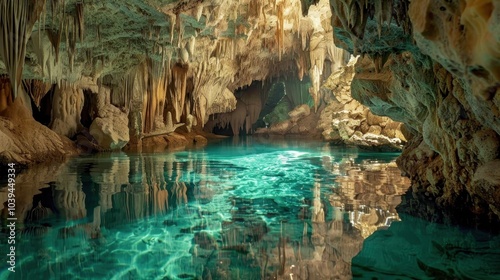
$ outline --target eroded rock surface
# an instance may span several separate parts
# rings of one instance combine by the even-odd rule
[[[56,133],[33,119],[25,106],[21,103],[21,99],[16,99],[8,108],[0,113],[0,164],[15,163],[26,165],[54,160],[60,160],[68,156],[76,155],[77,151],[76,146],[67,138]]]
[[[355,58],[347,66],[340,69],[329,77],[323,86],[329,93],[324,98],[328,100],[326,107],[322,110],[318,126],[323,130],[322,134],[325,140],[333,142],[355,145],[364,148],[372,149],[401,150],[406,139],[401,132],[402,123],[392,121],[391,118],[374,115],[369,108],[363,105],[353,98],[351,94],[351,82],[355,72],[354,68]]]
[[[402,208],[413,213],[435,220],[470,223],[498,221],[498,216],[492,215],[500,205],[495,190],[500,187],[486,170],[498,165],[500,136],[498,96],[499,80],[497,75],[498,57],[498,37],[491,32],[500,28],[494,16],[499,8],[497,1],[466,1],[413,1],[408,8],[408,1],[398,1],[389,6],[377,6],[378,1],[368,1],[365,7],[356,6],[359,17],[353,19],[341,11],[347,9],[345,3],[331,1],[332,7],[339,12],[333,22],[336,37],[340,45],[363,56],[356,65],[356,74],[352,83],[352,96],[369,107],[375,114],[384,115],[406,124],[409,143],[398,163],[413,182],[412,195],[418,198],[423,207],[409,206],[410,201],[404,201]],[[487,178],[472,182],[476,172]],[[399,17],[401,13],[408,14],[411,24]],[[375,13],[374,19],[367,18],[367,13]],[[478,214],[474,219],[467,218],[471,213]],[[461,205],[457,211],[456,205]]]
[[[89,129],[90,134],[96,139],[99,146],[105,150],[118,150],[124,147],[129,142],[128,114],[122,111],[113,105],[109,103],[109,89],[101,88],[98,94],[97,105],[97,116],[93,121]]]

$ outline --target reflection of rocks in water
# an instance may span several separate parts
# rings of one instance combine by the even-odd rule
[[[346,158],[339,163],[328,156],[297,150],[276,151],[272,148],[247,145],[237,158],[227,158],[223,151],[210,158],[204,153],[186,151],[177,153],[128,155],[124,153],[78,158],[53,176],[46,176],[40,186],[51,185],[29,197],[24,218],[30,223],[32,235],[43,236],[45,244],[52,244],[51,250],[59,250],[66,242],[72,246],[53,256],[58,259],[56,274],[64,275],[63,264],[84,276],[90,276],[84,267],[92,267],[98,277],[107,278],[110,274],[107,268],[115,268],[113,275],[122,275],[131,267],[135,267],[126,275],[139,278],[158,277],[158,271],[169,277],[213,279],[350,279],[351,259],[360,251],[365,236],[398,218],[393,207],[399,203],[399,195],[407,187],[394,164],[371,162],[357,163],[345,153],[352,154],[350,149],[339,155]],[[276,154],[286,160],[284,170],[281,162],[271,161],[266,163],[266,156],[273,159]],[[68,261],[78,256],[83,263],[74,267]],[[23,262],[23,267],[36,266],[34,259]],[[40,244],[36,249],[40,253],[51,251]],[[39,274],[50,279],[49,271]],[[131,264],[125,268],[116,262]],[[247,152],[255,156],[249,160]],[[103,262],[92,263],[97,258]]]
[[[351,223],[361,231],[363,238],[367,237],[380,227],[388,227],[392,221],[399,219],[396,211],[396,207],[401,201],[401,196],[406,192],[410,185],[409,179],[401,176],[400,171],[394,162],[384,163],[369,161],[365,161],[360,164],[356,164],[353,160],[343,159],[339,164],[331,164],[330,168],[340,175],[335,179],[337,186],[329,199],[332,206],[346,210],[349,214]]]
[[[237,198],[232,198],[231,221],[222,221],[220,240],[214,236],[210,236],[204,232],[195,234],[192,251],[195,255],[194,262],[203,264],[205,268],[203,275],[216,279],[237,279],[238,275],[243,279],[350,279],[350,260],[359,252],[363,240],[358,231],[347,222],[342,211],[336,209],[333,214],[333,219],[325,217],[318,222],[311,222],[311,214],[307,220],[304,215],[297,215],[297,220],[283,213],[284,208],[276,211],[281,206],[273,199],[258,199],[252,200]],[[314,213],[314,200],[308,200],[310,212]],[[289,208],[287,209],[301,213],[305,207]],[[258,215],[257,212],[262,213],[272,212],[273,208],[277,215]],[[213,240],[217,240],[218,247],[213,246]]]
[[[37,213],[42,190],[40,189],[46,188],[49,182],[54,182],[60,175],[68,172],[68,168],[67,163],[55,163],[53,164],[37,165],[33,166],[26,170],[17,169],[16,178],[16,216],[18,220],[18,223],[23,223],[26,218],[31,215],[30,221],[38,219],[31,214],[33,210]],[[7,202],[8,194],[9,193],[1,191],[0,194],[0,200],[2,206],[4,202]],[[50,206],[44,203],[42,203],[41,207],[50,208]],[[4,208],[6,212],[8,208]],[[44,216],[45,219],[48,216]]]
[[[390,279],[394,278],[407,279],[499,279],[500,273],[500,236],[494,237],[482,232],[430,222],[407,215],[401,214],[401,221],[393,224],[387,231],[378,231],[365,240],[362,251],[353,260],[353,276],[360,279]]]
[[[194,234],[194,238],[193,242],[201,248],[206,250],[215,249],[217,248],[217,244],[215,238],[203,230],[202,232],[197,232]]]

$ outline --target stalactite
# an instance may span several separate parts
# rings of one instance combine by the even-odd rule
[[[24,89],[31,97],[36,106],[40,109],[40,104],[41,100],[46,94],[50,89],[52,85],[50,83],[46,83],[40,80],[23,80],[23,83]]]
[[[233,60],[234,60],[236,56],[236,42],[235,38],[233,38],[230,40],[231,56],[230,55],[232,61]]]
[[[169,20],[170,30],[170,44],[173,44],[174,37],[175,31],[176,15],[174,14],[169,14],[168,16]]]
[[[101,41],[101,36],[100,25],[97,25],[96,30],[96,37],[98,42],[100,43]]]
[[[338,1],[329,1],[335,16],[331,17],[333,21],[338,20],[344,29],[350,31],[352,41],[363,39],[366,25],[369,16],[374,18],[376,22],[378,36],[381,37],[383,32],[382,28],[386,22],[389,26],[390,25],[394,16],[397,25],[401,26],[406,34],[411,34],[411,23],[407,14],[409,4],[409,0],[402,0],[398,1],[390,0],[362,0],[358,1],[348,0],[340,0]],[[357,51],[355,46],[353,52],[357,52]]]
[[[188,49],[189,51],[190,56],[193,57],[195,56],[196,37],[194,36],[190,38],[189,45]]]
[[[50,0],[51,4],[51,10],[53,20],[54,18],[57,14],[56,10],[57,11],[59,6],[59,2],[61,1],[57,0]]]
[[[176,25],[178,29],[178,38],[177,47],[180,48],[181,48],[182,43],[184,34],[184,25],[180,16],[177,16],[176,19]]]
[[[363,15],[363,8],[359,8],[358,4],[354,1],[350,3],[350,7],[347,8],[348,12],[347,22],[349,27],[352,28],[357,25],[358,21],[358,18]]]
[[[253,17],[257,18],[257,19],[261,17],[262,13],[263,5],[262,1],[258,0],[251,0],[249,4],[249,17]]]
[[[59,56],[60,46],[62,35],[62,31],[61,29],[55,30],[57,29],[47,29],[47,35],[54,49],[56,57],[55,56],[55,60],[56,64],[59,60]],[[62,28],[62,23],[61,26]]]
[[[69,61],[70,71],[73,72],[74,60],[76,52],[76,44],[77,36],[78,30],[77,32],[77,27],[74,22],[69,19],[66,25],[66,48],[68,53],[68,57]]]
[[[27,42],[31,31],[28,28],[30,1],[26,0],[20,0],[18,1],[1,1],[0,6],[0,24],[1,28],[0,45],[0,53],[9,75],[13,91],[13,99],[15,99],[18,95],[19,86],[21,85],[22,74],[24,63]]]
[[[35,46],[41,51],[43,43],[42,38],[42,34],[44,34],[40,31],[45,28],[46,10],[47,9],[43,9],[41,18],[38,22],[38,27],[37,36],[32,38],[33,41]],[[45,57],[45,53],[42,51],[41,53],[37,53],[37,56],[42,67],[42,76],[44,76],[45,64],[46,64]]]
[[[194,10],[194,17],[195,17],[197,21],[201,21],[200,20],[203,13],[204,5],[197,5],[195,9]]]
[[[93,61],[93,50],[90,48],[85,50],[85,60],[89,65],[93,65],[94,64]]]
[[[279,61],[281,61],[281,59],[284,49],[284,4],[280,2],[277,6],[277,17],[278,19],[276,29],[276,38],[278,49],[278,53]]]
[[[79,2],[75,3],[76,14],[75,21],[75,25],[78,26],[78,36],[80,40],[80,42],[83,42],[84,34],[84,25],[85,27],[84,20],[84,3],[82,2]]]
[[[343,49],[337,47],[333,44],[329,44],[327,45],[328,57],[332,63],[332,67],[331,72],[333,73],[334,72],[341,67],[346,65],[346,63],[348,60],[349,53]],[[325,80],[329,76],[324,76]],[[333,38],[330,39],[333,41]]]
[[[248,134],[251,132],[252,126],[258,119],[262,109],[262,103],[260,86],[255,86],[250,88],[241,96],[241,100],[246,106],[246,116],[245,121],[246,133]]]
[[[309,42],[310,49],[309,53],[310,61],[309,77],[311,78],[312,86],[310,89],[311,96],[313,97],[315,107],[315,111],[317,111],[319,104],[319,96],[320,84],[325,60],[326,48],[324,40],[325,36],[324,31],[315,31],[312,35]]]
[[[379,38],[381,37],[382,28],[383,16],[384,16],[383,9],[383,2],[385,1],[379,0],[375,0],[375,15],[377,23],[377,30]]]
[[[193,76],[193,80],[192,103],[193,108],[192,113],[198,119],[198,123],[203,126],[207,121],[210,114],[222,112],[227,112],[234,109],[236,106],[236,100],[231,92],[226,88],[234,76],[236,69],[220,62],[219,67],[216,62],[218,59],[212,56],[209,60],[198,65]]]
[[[188,67],[183,66],[179,65],[175,65],[172,69],[172,74],[173,88],[170,89],[170,97],[174,110],[175,118],[176,122],[180,122],[181,117],[186,96],[187,77]]]
[[[160,123],[154,125],[158,127],[163,127],[166,119],[164,118],[163,114],[166,103],[166,98],[167,88],[169,81],[169,73],[165,69],[165,64],[162,62],[156,62],[153,64],[156,69],[156,75],[153,75],[154,83],[155,86],[153,94],[156,96],[156,115],[160,121]]]
[[[297,58],[296,59],[296,63],[298,74],[298,79],[302,81],[304,76],[306,73],[309,67],[308,58],[308,53],[304,51],[300,50]]]

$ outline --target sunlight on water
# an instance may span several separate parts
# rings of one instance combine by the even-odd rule
[[[130,154],[120,153],[98,155],[73,159],[64,164],[38,166],[17,175],[17,208],[18,222],[16,273],[10,273],[2,266],[0,279],[318,279],[351,278],[351,260],[361,249],[363,241],[378,229],[386,229],[399,218],[395,208],[401,201],[400,196],[409,188],[409,179],[401,177],[394,161],[398,154],[366,153],[350,148],[333,147],[323,143],[261,142],[248,138],[236,144],[226,141],[200,149],[170,153]],[[7,197],[5,192],[0,192],[0,200],[5,201]],[[7,251],[7,245],[2,242],[2,253]],[[2,240],[6,240],[6,230],[2,230]]]

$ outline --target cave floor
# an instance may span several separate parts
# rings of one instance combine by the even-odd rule
[[[409,179],[402,177],[394,161],[399,154],[361,151],[353,147],[340,147],[312,141],[279,141],[248,137],[223,140],[205,147],[174,152],[154,153],[107,153],[73,158],[64,163],[40,165],[18,173],[16,179],[16,213],[15,274],[4,265],[10,259],[3,252],[9,252],[7,220],[2,214],[1,250],[3,262],[0,279],[348,279],[352,277],[362,279],[500,279],[500,237],[471,230],[449,227],[398,214],[395,209],[410,186]],[[0,182],[0,201],[7,201],[6,183]]]

